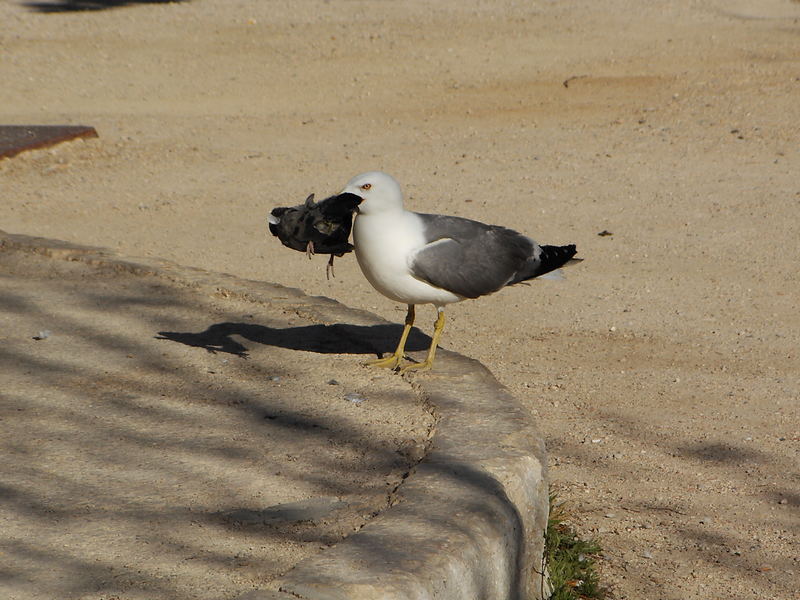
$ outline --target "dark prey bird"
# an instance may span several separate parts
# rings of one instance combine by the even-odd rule
[[[353,245],[349,243],[354,211],[361,201],[360,197],[351,193],[344,193],[324,199],[318,203],[314,203],[314,194],[309,195],[304,204],[291,207],[279,207],[272,209],[268,217],[269,229],[274,236],[278,237],[282,244],[297,251],[306,252],[309,258],[315,254],[330,254],[330,259],[326,268],[326,275],[329,279],[333,272],[333,264],[334,256],[341,256],[353,250]]]

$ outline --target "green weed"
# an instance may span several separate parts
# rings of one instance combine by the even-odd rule
[[[545,555],[552,588],[551,600],[580,600],[604,598],[604,589],[600,586],[598,575],[595,569],[595,561],[602,549],[595,539],[582,540],[566,522],[566,514],[562,503],[557,502],[556,494],[550,494],[550,513],[545,540]]]

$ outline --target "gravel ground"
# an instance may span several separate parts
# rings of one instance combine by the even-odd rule
[[[799,598],[800,472],[798,257],[800,78],[797,50],[800,4],[789,0],[482,2],[227,2],[196,0],[173,4],[148,3],[91,12],[43,12],[12,1],[1,2],[0,121],[10,124],[65,123],[94,125],[101,137],[0,161],[0,220],[5,230],[113,247],[128,255],[162,256],[184,264],[292,285],[401,322],[405,311],[371,290],[350,257],[337,261],[336,279],[326,281],[322,256],[311,262],[267,237],[264,218],[270,207],[337,192],[353,174],[378,167],[401,180],[412,209],[459,215],[518,228],[545,243],[576,243],[585,262],[569,270],[567,281],[521,286],[451,308],[442,345],[480,360],[538,416],[548,439],[552,478],[580,530],[600,535],[606,550],[601,573],[617,599]],[[421,307],[418,322],[429,333],[434,311]]]

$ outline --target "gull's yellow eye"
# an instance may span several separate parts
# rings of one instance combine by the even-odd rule
[[[361,186],[360,185],[360,189],[365,190],[365,191],[370,189],[372,187],[370,183],[366,183]]]

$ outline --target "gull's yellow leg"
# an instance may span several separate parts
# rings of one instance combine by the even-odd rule
[[[390,356],[379,359],[368,361],[364,363],[365,365],[392,369],[398,367],[404,356],[404,349],[407,338],[414,323],[415,317],[415,308],[413,304],[409,304],[404,329],[397,347],[394,353]]]
[[[438,343],[445,324],[444,308],[438,308],[438,316],[434,328],[434,332],[427,356],[423,362],[411,364],[400,370],[401,374],[411,370],[423,371],[431,369],[434,359]]]

